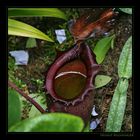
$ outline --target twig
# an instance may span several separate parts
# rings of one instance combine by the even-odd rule
[[[45,110],[35,101],[25,93],[21,90],[12,82],[8,80],[8,85],[15,90],[21,95],[25,98],[37,108],[41,113],[45,113]]]

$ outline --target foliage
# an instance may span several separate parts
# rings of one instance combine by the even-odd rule
[[[132,8],[118,8],[123,12],[128,14],[132,14]]]
[[[128,86],[128,81],[125,79],[126,80],[120,79],[114,93],[110,108],[110,109],[107,122],[106,129],[107,132],[120,132],[121,128],[124,115],[125,111],[126,103],[127,94],[126,94]]]
[[[111,77],[104,75],[97,75],[95,79],[95,88],[99,88],[104,86],[110,82],[111,81]]]
[[[60,132],[89,132],[89,123],[83,130],[83,123],[81,119],[76,116],[72,117],[68,114],[54,113],[50,113],[45,115],[41,115],[41,113],[32,105],[28,113],[29,120],[27,118],[21,122],[21,111],[23,108],[23,104],[20,103],[21,98],[18,97],[16,91],[12,90],[13,89],[8,89],[8,122],[9,132],[55,132],[53,131]],[[128,80],[132,75],[132,44],[130,47],[132,40],[130,39],[128,44],[127,42],[124,47],[120,56],[118,67],[118,74],[120,78],[114,94],[110,108],[110,110],[106,127],[106,132],[119,132],[121,129],[124,114],[126,103],[127,94]],[[74,17],[79,17],[78,9],[73,8],[73,10],[69,9],[70,10],[63,9],[64,13],[60,13],[60,14],[53,12],[53,9],[59,10],[56,8],[16,8],[8,8],[8,17],[18,19],[17,17],[31,17],[35,16],[46,17],[55,17],[67,20],[66,16],[76,18]],[[48,51],[45,58],[42,57],[42,59],[45,59],[47,65],[52,63],[52,59],[50,57],[54,58],[53,54],[56,47],[60,50],[65,50],[71,47],[73,43],[72,37],[69,32],[67,28],[67,24],[65,21],[64,23],[58,26],[58,27],[66,30],[67,42],[62,43],[61,45],[57,43],[49,44],[48,42],[43,46],[47,46]],[[98,63],[101,64],[104,60],[107,53],[110,47],[113,49],[114,45],[115,35],[103,38],[96,44],[95,48],[96,57]],[[28,95],[35,100],[45,109],[46,107],[46,103],[44,103],[43,98],[46,99],[44,96],[45,95],[42,88],[43,84],[43,80],[37,79],[39,80],[33,80],[38,83],[36,85],[38,89],[35,93]],[[14,75],[14,71],[19,67],[14,65],[14,59],[8,59],[8,73],[9,79],[11,79],[15,84],[21,88],[25,86],[28,88],[23,81],[19,79]],[[111,77],[104,75],[97,75],[95,79],[95,88],[100,88],[107,84],[111,81]],[[26,44],[26,48],[31,48],[35,46],[36,42],[36,38],[40,39],[42,38],[38,38],[38,32],[36,37],[27,35],[28,39]],[[48,38],[51,40],[55,40],[55,37],[53,33],[53,26],[52,29],[47,30],[45,37],[46,42]],[[125,12],[125,9],[130,10],[125,13],[132,14],[132,9],[130,8],[118,8]],[[12,23],[10,27],[11,29],[14,25]],[[19,34],[23,32],[22,28],[20,33]],[[38,12],[39,9],[43,11]],[[16,36],[9,36],[13,38]],[[20,104],[19,106],[17,108],[17,104]],[[14,33],[16,26],[13,30]],[[14,19],[8,19],[11,21]],[[46,122],[49,125],[45,125]],[[42,31],[41,35],[44,34]],[[51,13],[47,13],[47,11]],[[94,42],[90,40],[92,43]],[[53,51],[49,51],[53,49]],[[13,95],[13,97],[10,96]],[[42,9],[47,9],[45,10]],[[71,13],[72,10],[72,15]]]
[[[32,48],[37,46],[36,39],[34,38],[28,38],[27,42],[26,43],[26,48]]]
[[[8,91],[8,127],[9,127],[18,122],[21,120],[21,104],[20,100],[19,95],[17,92],[12,89],[9,88]]]
[[[67,20],[67,18],[65,14],[63,12],[56,8],[9,8],[8,11],[8,16],[11,17],[28,17],[39,16],[44,17],[42,16],[49,17],[53,17],[60,18],[66,20]]]
[[[88,122],[88,123],[84,128],[82,132],[92,132],[92,130],[90,130],[90,122]]]
[[[126,42],[121,53],[120,58],[118,64],[118,74],[120,78],[123,78],[121,77],[129,79],[132,75],[132,37],[130,37]]]
[[[36,38],[45,40],[51,42],[55,42],[52,39],[42,32],[36,28],[32,26],[16,20],[12,19],[8,19],[8,34],[11,35],[21,36],[28,37]],[[8,16],[11,17],[18,17],[18,16],[22,17],[27,16],[25,17],[30,16],[39,16],[43,17],[41,16],[51,17],[55,17],[67,20],[67,18],[65,14],[63,12],[56,8],[9,8],[8,11]]]
[[[38,94],[30,94],[29,96],[33,98],[45,111],[46,108],[46,104],[45,105],[44,100],[46,103],[45,99],[45,96]],[[34,117],[40,115],[41,115],[41,113],[36,107],[32,105],[31,108],[30,112],[29,113],[29,118]]]
[[[109,49],[112,45],[111,41],[112,43],[112,41],[115,37],[113,34],[112,36],[103,38],[104,39],[99,40],[93,50],[93,52],[94,52],[96,56],[96,60],[98,64],[101,64],[105,58],[106,55]]]
[[[35,28],[29,25],[19,21],[11,19],[8,19],[8,35],[13,35],[20,36],[29,37],[41,39],[52,42],[54,41],[51,39],[46,35],[42,32]]]
[[[49,113],[49,114],[37,116],[37,117],[32,118],[24,120],[16,124],[9,129],[9,132],[81,132],[84,126],[84,124],[83,120],[79,117],[70,114],[60,113]]]
[[[126,42],[121,53],[118,64],[118,73],[120,78],[117,86],[114,93],[110,108],[107,123],[106,128],[106,132],[120,132],[124,115],[126,106],[127,96],[128,83],[128,79],[131,78],[132,74],[132,35]]]

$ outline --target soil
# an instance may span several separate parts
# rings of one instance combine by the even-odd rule
[[[92,131],[95,132],[104,132],[108,115],[110,104],[113,96],[114,90],[118,82],[118,77],[117,68],[119,57],[125,42],[132,34],[132,16],[128,14],[123,13],[122,12],[116,20],[116,23],[113,29],[113,33],[114,32],[116,37],[115,40],[114,48],[109,51],[104,61],[101,66],[101,70],[99,74],[103,74],[112,77],[112,79],[110,83],[103,87],[96,90],[96,93],[94,101],[96,108],[97,111],[102,118],[100,123],[96,129]],[[15,77],[19,78],[20,79],[25,83],[27,84],[28,89],[30,93],[35,92],[38,90],[38,86],[31,80],[32,78],[37,79],[45,80],[45,76],[44,73],[46,72],[50,65],[52,63],[56,56],[55,45],[59,48],[57,43],[54,45],[48,43],[44,43],[44,41],[40,41],[39,47],[28,49],[30,58],[27,66],[19,66],[14,72]],[[122,128],[121,132],[131,132],[132,130],[132,97],[133,99],[132,92],[132,79],[130,79],[129,86],[127,93],[127,104],[124,119]],[[15,50],[14,46],[19,46],[20,44],[20,49],[25,49],[25,46],[26,38],[18,37],[11,37],[10,35],[9,39],[8,44],[9,42],[9,51],[11,50]],[[63,8],[62,10],[67,13],[68,13],[70,17],[74,18],[73,14],[69,13],[70,11],[75,12],[76,12],[75,17],[79,16],[79,14],[83,14],[85,10],[83,10],[83,8],[76,10],[74,8],[70,9]],[[101,8],[97,9],[93,7],[94,14],[98,14],[97,10],[99,12],[103,9]],[[48,23],[49,18],[46,23],[48,24],[44,25],[46,24],[41,24],[41,20],[39,23],[44,26],[40,28],[42,28],[47,25],[53,25]],[[54,26],[58,28],[57,24],[58,24],[56,20],[54,24]],[[10,47],[13,43],[11,42],[14,42],[13,48],[10,48]],[[30,18],[28,18],[28,23],[30,23]],[[33,23],[34,19],[31,19],[31,23]],[[33,24],[38,24],[38,20]],[[87,10],[92,10],[88,8]],[[26,21],[26,17],[24,20]],[[45,22],[44,18],[43,21]],[[60,21],[59,24],[61,23]]]

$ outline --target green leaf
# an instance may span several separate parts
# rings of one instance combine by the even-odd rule
[[[18,94],[15,90],[8,88],[8,128],[13,125],[19,121],[20,121],[21,117],[21,104],[20,99]]]
[[[24,120],[11,127],[9,131],[12,132],[81,132],[84,126],[84,122],[83,121],[80,117],[69,114],[61,113],[47,113],[49,114],[44,114],[36,117]]]
[[[83,130],[83,132],[92,132],[92,130],[90,130],[90,123],[89,121]]]
[[[53,17],[60,18],[66,20],[67,20],[67,18],[65,14],[60,10],[57,8],[9,8],[8,11],[8,16],[11,17],[24,17],[31,16],[29,17],[38,16]]]
[[[54,42],[53,40],[49,38],[49,37],[39,30],[29,25],[22,22],[11,19],[8,19],[8,35],[13,35],[27,37],[37,38],[40,39],[52,42]]]
[[[132,14],[132,8],[119,8],[120,10],[128,14]]]
[[[95,78],[95,88],[99,88],[104,86],[110,82],[111,81],[111,77],[104,75],[97,75]]]
[[[28,38],[27,42],[26,43],[26,48],[32,48],[37,46],[36,39],[34,38]]]
[[[115,37],[115,34],[111,41],[111,49],[115,48],[114,47]]]
[[[123,78],[127,78],[127,79],[131,77],[132,75],[132,36],[130,37],[129,38],[126,42],[123,48],[119,59],[118,66],[118,74],[120,78],[123,77]]]
[[[30,96],[33,94],[28,95],[33,98],[45,111],[46,107],[46,103],[45,105],[42,100],[45,100],[43,98],[45,97],[41,96],[36,96],[36,93],[34,96]],[[32,105],[31,109],[29,113],[29,118],[34,117],[40,115],[41,115],[41,113],[36,107]]]
[[[127,96],[128,83],[128,80],[126,79],[122,80],[124,79],[120,79],[115,90],[115,93],[114,93],[110,108],[106,127],[106,132],[120,132],[121,128],[124,115],[125,111]]]
[[[96,56],[96,60],[98,64],[101,64],[105,58],[106,55],[108,51],[111,46],[111,42],[113,38],[114,40],[114,35],[113,35],[109,37],[106,37],[98,41],[93,51],[94,51],[94,52]]]
[[[41,115],[41,112],[34,106],[32,106],[30,111],[29,114],[29,118],[30,118]]]

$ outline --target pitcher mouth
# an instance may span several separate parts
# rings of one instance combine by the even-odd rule
[[[56,79],[62,76],[69,74],[77,74],[82,76],[86,78],[87,76],[79,72],[75,71],[66,71],[68,72],[63,72],[57,75],[55,78]]]
[[[55,91],[57,94],[61,99],[69,101],[75,99],[82,94],[83,91],[85,87],[87,75],[86,76],[86,71],[87,71],[85,66],[80,59],[76,59],[70,62],[69,62],[62,67],[60,68],[55,77],[54,83],[54,87]]]
[[[48,90],[48,94],[49,94],[53,97],[55,101],[59,101],[64,103],[68,105],[71,104],[73,105],[78,102],[83,101],[84,97],[85,96],[92,90],[94,89],[93,82],[94,77],[97,73],[99,70],[99,65],[96,63],[93,52],[92,52],[88,46],[83,43],[80,46],[76,45],[69,50],[65,52],[55,60],[55,61],[51,66],[47,74],[46,79],[46,89]]]

